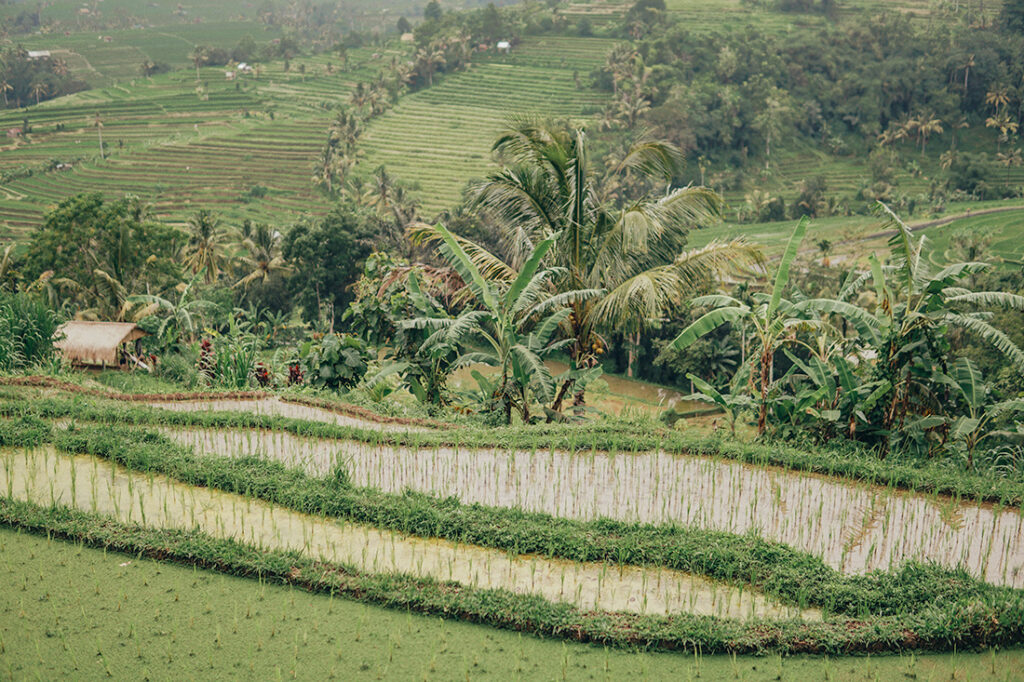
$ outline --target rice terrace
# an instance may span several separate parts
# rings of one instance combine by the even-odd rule
[[[1024,2],[923,0],[280,0],[188,4],[163,0],[0,0],[0,679],[597,680],[1024,680]]]

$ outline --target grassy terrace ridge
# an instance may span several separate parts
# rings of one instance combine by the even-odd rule
[[[49,419],[70,417],[82,421],[138,425],[169,425],[220,428],[253,428],[286,431],[295,435],[419,447],[441,446],[533,450],[561,450],[571,452],[599,451],[625,453],[660,450],[670,453],[722,458],[762,466],[775,466],[799,472],[824,475],[930,495],[947,495],[960,499],[1017,507],[1024,505],[1024,480],[960,470],[929,461],[891,455],[886,460],[864,450],[851,450],[841,453],[824,450],[803,450],[779,443],[747,443],[693,434],[644,423],[614,421],[577,426],[555,425],[495,428],[466,427],[444,431],[394,433],[273,416],[221,411],[175,412],[113,402],[93,402],[79,398],[35,397],[30,402],[8,393],[0,403],[0,415],[10,417],[31,416]]]
[[[101,457],[135,472],[164,475],[186,484],[250,497],[298,512],[337,519],[426,538],[436,538],[524,555],[536,554],[570,561],[667,568],[699,575],[737,586],[749,586],[788,605],[819,607],[827,613],[864,618],[923,612],[955,603],[962,607],[977,603],[1000,604],[1009,609],[1024,609],[1024,591],[984,584],[961,571],[908,562],[896,569],[846,577],[811,555],[754,536],[667,525],[641,524],[610,520],[578,521],[508,508],[460,504],[458,500],[410,492],[397,494],[350,486],[346,470],[320,478],[269,460],[204,455],[173,443],[163,436],[135,429],[81,426],[56,431],[37,419],[0,423],[0,447],[35,447],[52,441],[61,452]]]
[[[294,585],[309,590],[405,610],[490,625],[520,632],[617,647],[637,647],[654,650],[692,652],[695,646],[705,653],[870,653],[886,651],[968,649],[1011,646],[1021,642],[1019,611],[1015,618],[995,607],[981,605],[961,612],[933,612],[859,621],[843,619],[820,623],[752,621],[748,623],[682,614],[666,617],[580,611],[567,605],[498,590],[486,590],[396,575],[365,575],[340,566],[315,561],[292,552],[266,552],[229,540],[218,540],[194,531],[159,530],[118,523],[100,516],[58,507],[46,507],[0,499],[0,525],[94,546],[142,558],[160,559],[273,583]]]

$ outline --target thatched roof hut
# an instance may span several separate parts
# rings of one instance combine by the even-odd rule
[[[70,321],[60,326],[56,335],[64,337],[54,344],[72,364],[98,366],[120,366],[124,358],[124,346],[145,336],[145,332],[133,323]]]

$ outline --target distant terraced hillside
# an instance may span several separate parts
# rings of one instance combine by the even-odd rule
[[[371,123],[359,144],[365,155],[359,168],[366,172],[384,164],[394,176],[414,186],[424,214],[429,217],[457,202],[468,180],[482,177],[495,168],[489,150],[509,114],[531,113],[580,119],[592,118],[603,108],[607,95],[588,88],[589,72],[603,62],[614,41],[558,37],[526,40],[509,55],[477,63],[464,72],[448,76],[433,87],[403,98],[393,110]]]
[[[319,150],[332,110],[344,101],[355,81],[371,78],[390,55],[374,56],[369,50],[350,52],[351,71],[342,72],[337,59],[328,56],[294,59],[287,74],[280,63],[265,65],[258,76],[250,76],[233,83],[226,80],[223,69],[202,69],[203,88],[197,91],[191,70],[80,94],[0,115],[0,132],[23,127],[27,120],[30,132],[21,138],[0,138],[0,173],[8,177],[0,183],[0,236],[17,236],[41,221],[44,214],[61,199],[78,192],[100,191],[112,199],[132,192],[152,203],[157,216],[179,222],[197,208],[212,208],[234,223],[246,218],[288,224],[302,212],[326,211],[327,199],[316,192],[310,181],[311,166]],[[107,159],[100,159],[97,114],[101,124]],[[73,165],[71,170],[51,170],[54,161]]]

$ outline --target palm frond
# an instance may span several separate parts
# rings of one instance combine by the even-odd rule
[[[976,335],[993,346],[1016,365],[1018,369],[1024,370],[1024,352],[1004,333],[982,320],[966,315],[955,313],[947,313],[943,319]]]
[[[1018,310],[1024,310],[1024,296],[1006,292],[985,291],[962,293],[946,298],[946,304],[964,304],[981,307],[999,307]]]
[[[618,174],[628,171],[634,171],[649,177],[657,177],[668,182],[680,172],[684,162],[684,156],[681,150],[676,146],[666,142],[653,140],[643,140],[631,146],[623,159],[615,166],[613,173]]]

